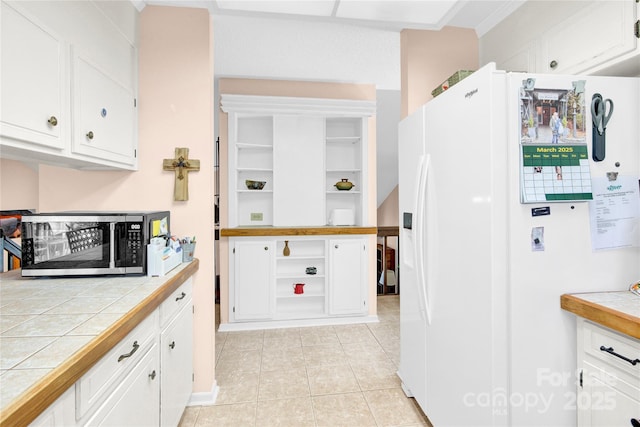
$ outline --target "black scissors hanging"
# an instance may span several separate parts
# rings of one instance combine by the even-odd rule
[[[599,93],[595,93],[592,98],[591,107],[592,121],[593,125],[592,130],[592,159],[597,162],[604,160],[606,152],[606,127],[612,114],[614,107],[613,101],[610,99],[603,99]],[[607,112],[607,103],[609,107]]]

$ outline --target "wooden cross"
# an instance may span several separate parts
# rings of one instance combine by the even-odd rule
[[[184,201],[188,200],[188,173],[191,171],[200,171],[200,161],[198,160],[188,159],[189,148],[175,148],[175,159],[163,159],[163,170],[168,171],[175,171],[174,198],[175,201]]]

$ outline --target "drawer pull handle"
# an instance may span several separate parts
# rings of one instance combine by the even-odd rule
[[[634,427],[640,427],[640,420],[636,419],[631,419],[630,422],[631,422],[631,426]]]
[[[125,359],[131,357],[138,349],[140,347],[136,340],[133,344],[133,346],[132,350],[128,353],[120,355],[118,359],[118,362],[120,362]]]
[[[149,378],[152,380],[154,380],[156,376],[157,375],[155,370],[154,369],[150,375],[149,373]]]
[[[186,294],[183,292],[180,293],[182,294],[178,297],[176,297],[176,301],[179,301],[185,298]]]
[[[633,360],[615,352],[613,348],[611,347],[600,346],[600,351],[604,351],[617,357],[630,363],[635,366],[636,364],[640,363],[640,359],[637,359]]]

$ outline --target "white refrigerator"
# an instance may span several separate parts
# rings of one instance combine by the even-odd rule
[[[400,296],[400,361],[398,373],[406,394],[414,397],[434,426],[574,426],[576,422],[576,317],[560,309],[560,296],[565,293],[623,290],[640,278],[640,255],[637,217],[631,246],[626,242],[613,249],[593,249],[589,195],[597,199],[596,186],[611,172],[618,172],[618,179],[637,183],[640,172],[640,78],[539,75],[502,72],[490,63],[412,113],[399,124],[399,198],[401,291]],[[540,145],[545,157],[586,150],[589,159],[581,158],[577,167],[536,167],[534,172],[546,173],[552,189],[538,189],[527,177],[533,169],[525,160],[527,147]],[[592,130],[590,104],[595,92],[613,101],[615,107],[606,128],[605,159],[597,162],[591,159]],[[551,142],[553,111],[566,118],[559,143]],[[529,129],[532,116],[538,124],[539,140]],[[575,188],[564,191],[557,186],[574,184]]]

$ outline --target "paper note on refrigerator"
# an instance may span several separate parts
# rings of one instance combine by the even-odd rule
[[[590,214],[592,247],[594,251],[601,250],[640,246],[640,183],[637,177],[619,176],[614,180],[610,180],[604,177],[592,179],[593,199],[590,203]]]

